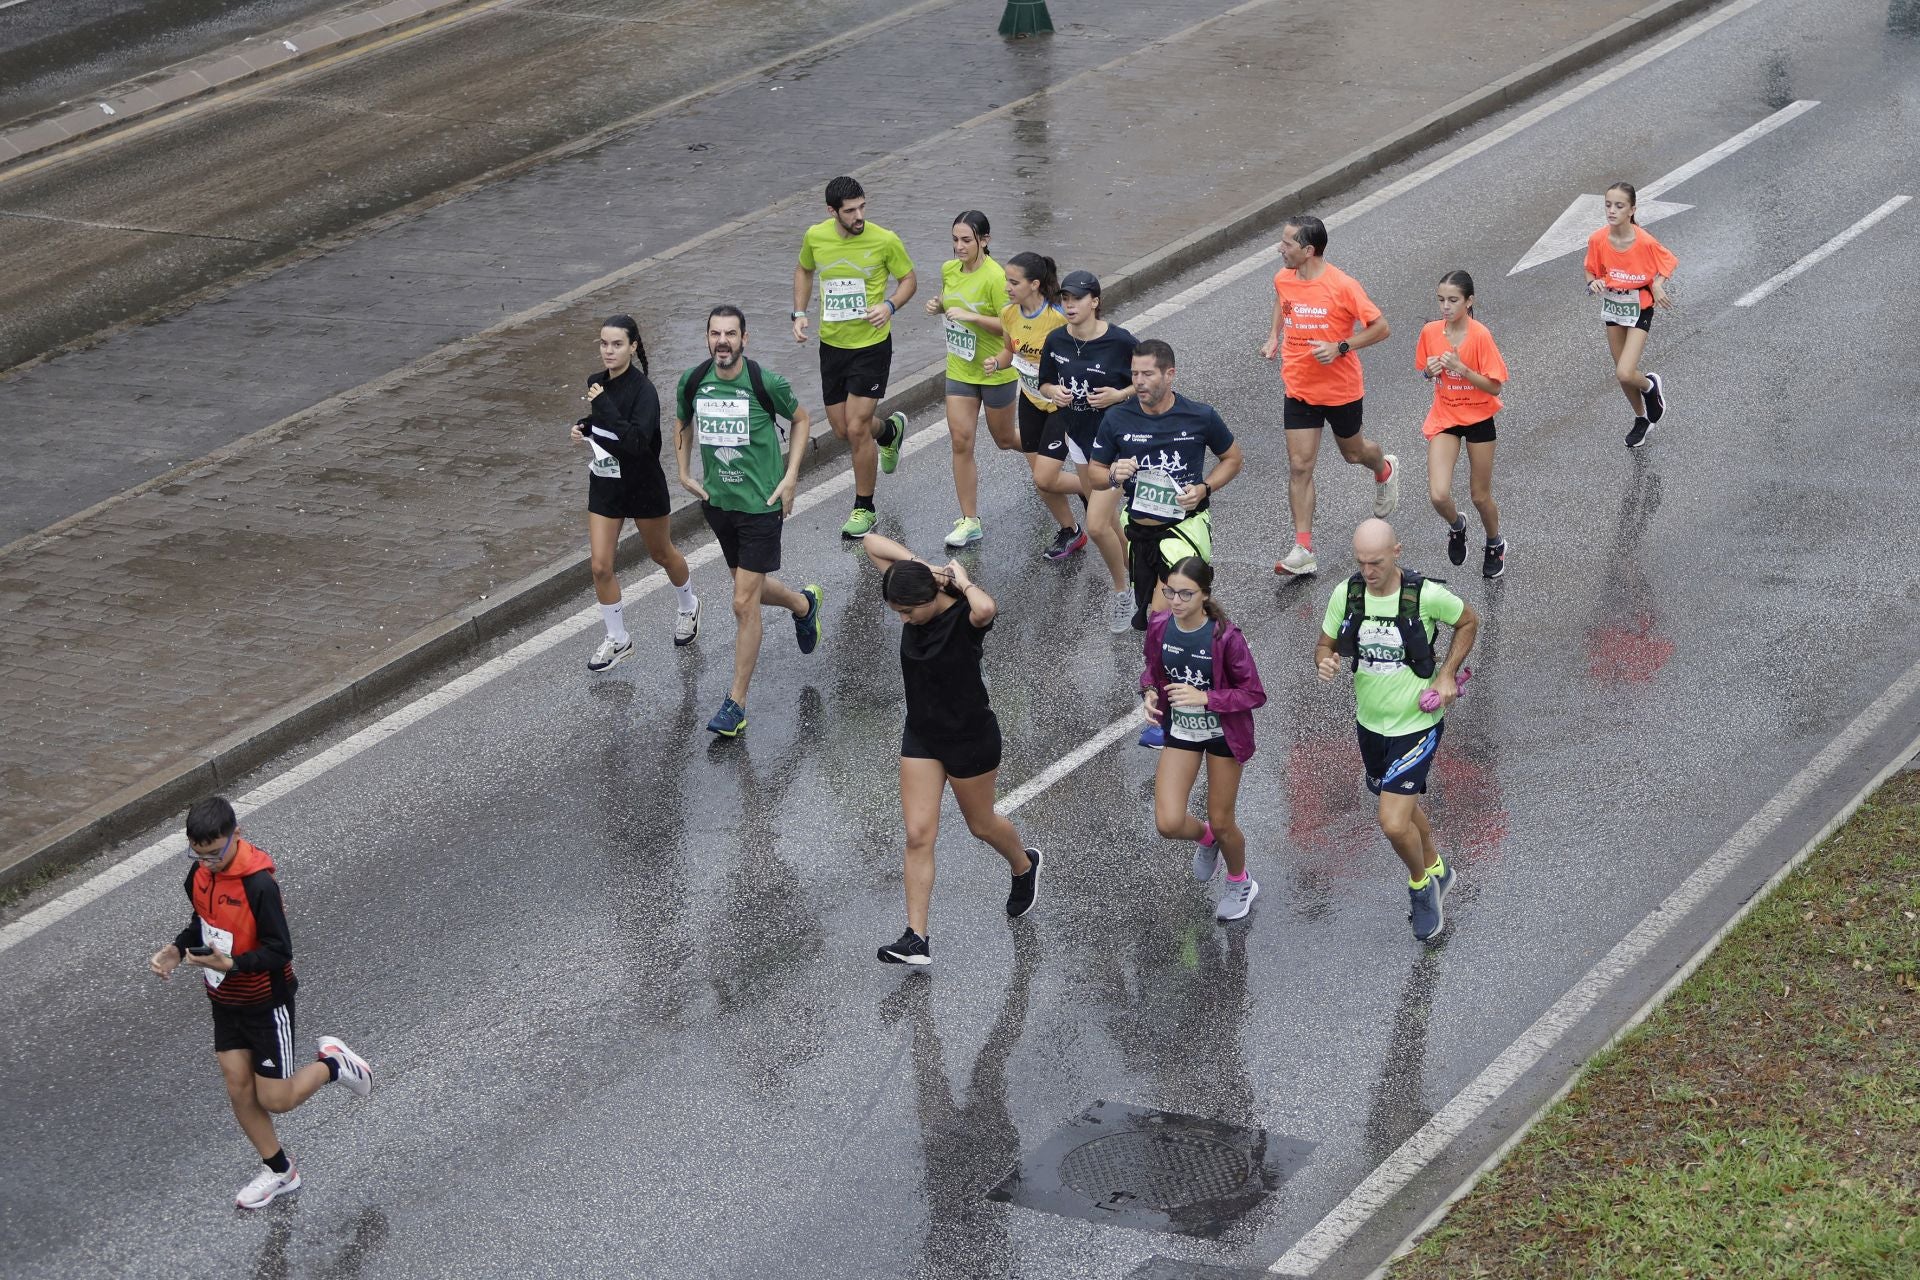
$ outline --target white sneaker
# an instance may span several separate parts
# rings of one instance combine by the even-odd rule
[[[337,1082],[361,1098],[369,1096],[373,1087],[374,1079],[371,1065],[336,1036],[322,1036],[318,1042],[318,1052],[324,1058],[331,1058],[338,1066]]]
[[[1317,573],[1317,560],[1313,552],[1296,542],[1283,558],[1274,567],[1275,573],[1284,576],[1305,576]]]
[[[1208,883],[1218,871],[1220,859],[1217,843],[1196,842],[1192,859],[1191,870],[1193,878],[1197,883]],[[1207,833],[1212,834],[1209,826]]]
[[[683,647],[691,643],[698,634],[700,605],[697,599],[693,611],[681,611],[677,615],[674,637],[675,647]]]
[[[610,669],[634,651],[634,644],[630,636],[624,643],[616,643],[611,637],[605,638],[590,658],[587,664],[588,671],[597,673]]]
[[[1230,880],[1223,882],[1223,891],[1216,909],[1216,919],[1223,922],[1238,920],[1246,916],[1260,891],[1259,883],[1249,875],[1246,879],[1236,884]]]
[[[298,1190],[302,1184],[297,1167],[289,1157],[288,1171],[281,1175],[264,1166],[257,1175],[236,1194],[236,1207],[252,1210],[263,1208],[281,1194]]]
[[[1385,455],[1385,460],[1389,467],[1389,475],[1385,481],[1376,481],[1376,490],[1373,508],[1374,517],[1385,519],[1397,509],[1399,499],[1400,471],[1397,457],[1393,455]]]
[[[1123,634],[1131,630],[1135,607],[1133,595],[1130,590],[1122,590],[1111,594],[1109,616],[1109,630],[1114,634]]]

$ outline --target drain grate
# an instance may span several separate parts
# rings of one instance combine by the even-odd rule
[[[1087,1142],[1069,1151],[1059,1166],[1061,1181],[1095,1201],[1140,1201],[1157,1210],[1167,1211],[1234,1196],[1246,1186],[1253,1171],[1248,1153],[1236,1145],[1202,1134],[1162,1129],[1157,1131],[1120,1133]]]
[[[1272,1193],[1312,1149],[1313,1144],[1204,1118],[1150,1110],[1100,1101],[1064,1126],[988,1193],[990,1198],[1046,1212],[1139,1229],[1213,1237]]]

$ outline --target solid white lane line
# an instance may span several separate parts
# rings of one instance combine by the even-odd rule
[[[1653,199],[1681,184],[1801,115],[1819,104],[1817,100],[1797,100],[1691,161],[1640,189],[1638,195],[1643,198]]]
[[[1792,265],[1736,300],[1735,307],[1751,307],[1803,273],[1840,250],[1859,236],[1909,202],[1911,197],[1903,194],[1890,199],[1850,227]]]
[[[1731,4],[1571,88],[1492,131],[1445,154],[1417,170],[1324,218],[1329,229],[1345,225],[1468,161],[1617,82],[1729,20],[1757,6],[1765,0],[1736,0]],[[1262,268],[1274,269],[1278,254],[1266,247],[1146,310],[1124,324],[1131,332],[1176,313]]]
[[[253,807],[288,794],[453,701],[590,627],[599,615],[591,605],[462,676],[408,704],[236,801],[236,808]],[[1764,0],[1737,1],[1507,123],[1326,218],[1329,227],[1341,226],[1440,175],[1615,82]],[[0,954],[141,873],[184,852],[184,836],[166,837],[0,929]],[[1262,250],[1124,322],[1133,331],[1187,308],[1273,260],[1271,250]],[[796,514],[852,486],[849,468],[797,497]],[[630,600],[666,586],[665,574],[655,571],[626,593]],[[914,453],[945,434],[925,429],[907,440],[902,454]],[[717,557],[717,548],[710,542],[687,556],[690,563],[705,563]],[[1111,724],[1094,739],[1110,742],[1117,726]],[[537,308],[504,324],[535,317]],[[574,293],[593,290],[600,281]]]
[[[1920,663],[1915,664],[1867,707],[1732,836],[1488,1066],[1379,1166],[1269,1269],[1275,1275],[1310,1276],[1529,1071],[1573,1028],[1623,977],[1723,884],[1727,877],[1846,763],[1920,688]],[[1852,811],[1849,805],[1798,853],[1797,862]],[[1665,988],[1640,1011],[1643,1017],[1665,993]],[[1695,966],[1711,948],[1711,941],[1690,962]],[[1733,926],[1728,921],[1712,941]]]

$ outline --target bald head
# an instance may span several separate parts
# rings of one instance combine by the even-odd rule
[[[1381,593],[1393,586],[1398,578],[1397,558],[1401,548],[1395,533],[1388,521],[1370,517],[1358,526],[1353,540],[1354,554],[1362,575],[1370,590]]]

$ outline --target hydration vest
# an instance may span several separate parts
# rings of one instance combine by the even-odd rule
[[[1432,640],[1420,616],[1420,589],[1425,577],[1414,570],[1402,568],[1398,608],[1394,623],[1400,635],[1405,665],[1422,679],[1431,678],[1436,664]],[[1350,670],[1357,671],[1359,660],[1359,634],[1366,615],[1366,585],[1363,575],[1357,572],[1348,579],[1345,614],[1335,640],[1335,652],[1350,660]]]

